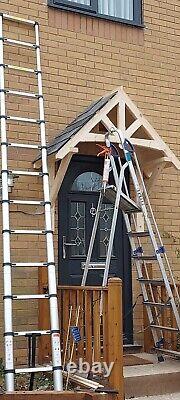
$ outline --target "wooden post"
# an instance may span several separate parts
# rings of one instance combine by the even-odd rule
[[[110,278],[108,282],[108,335],[109,363],[114,362],[113,368],[109,378],[109,382],[112,388],[118,391],[119,393],[116,397],[117,400],[124,400],[124,389],[123,366],[123,333],[122,310],[122,283],[121,279],[117,278]]]

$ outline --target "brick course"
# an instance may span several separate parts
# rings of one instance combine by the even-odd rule
[[[179,24],[180,8],[178,0],[169,0],[165,2],[148,0],[144,0],[144,18],[145,28],[138,28],[119,23],[93,18],[70,12],[66,12],[48,7],[46,0],[1,0],[1,11],[26,18],[35,19],[40,23],[42,58],[43,81],[45,100],[45,109],[47,124],[47,136],[49,141],[93,100],[121,85],[122,85],[144,114],[177,156],[180,156],[179,122],[180,122],[179,99],[180,82],[179,78],[180,66],[179,60],[180,54],[180,28]],[[152,204],[171,259],[174,266],[175,278],[179,279],[179,264],[178,253],[180,246],[180,229],[178,207],[180,203],[180,183],[177,172],[171,168],[164,171],[160,178],[151,195]],[[32,185],[30,180],[23,178],[15,184],[12,197],[17,195],[22,197],[25,190],[29,198],[40,197],[40,185],[35,177]],[[37,243],[31,239],[31,245],[26,241],[14,238],[12,244],[12,250],[14,259],[18,260],[22,251],[26,250],[29,261],[33,259]],[[15,48],[11,48],[5,51],[5,59],[20,65],[33,65],[33,58],[28,49],[26,53],[20,48],[17,56]],[[36,91],[35,83],[29,78],[18,73],[15,79],[7,74],[7,86],[16,89]],[[30,130],[23,126],[19,132],[17,126],[11,124],[9,131],[9,137],[14,140],[16,135],[22,140],[34,141],[37,135],[35,128]],[[22,291],[30,287],[37,293],[37,285],[36,272],[32,277],[26,273],[16,276],[15,287],[19,287],[19,281]],[[6,33],[10,37],[30,41],[34,41],[30,30],[19,29],[17,24],[13,25],[11,33],[6,23]],[[29,100],[21,105],[17,101],[9,104],[8,111],[19,116],[23,107],[24,114],[28,114],[30,104]],[[142,330],[142,309],[139,305],[136,312],[135,331]],[[35,324],[37,317],[36,309],[31,308],[24,323]],[[16,162],[17,167],[30,167],[33,155],[24,153],[24,159],[23,163]],[[20,214],[23,226],[30,223],[32,218],[24,214]],[[43,255],[43,240],[39,244],[38,257],[41,262]],[[2,322],[0,329],[0,358],[2,353]],[[36,216],[34,224],[39,228],[41,222],[40,217]],[[18,161],[18,154],[12,153],[10,157],[10,165],[14,158]],[[37,114],[33,103],[31,117]],[[2,300],[0,306],[0,320],[2,321]],[[134,293],[135,297],[139,290],[135,284]],[[139,334],[135,337],[140,341],[143,336]],[[0,289],[0,295],[3,291],[1,278]],[[17,218],[13,218],[13,225],[17,224]],[[54,241],[57,245],[57,235]],[[22,310],[19,305],[20,316]]]

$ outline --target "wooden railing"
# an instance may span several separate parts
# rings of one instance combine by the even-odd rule
[[[170,327],[177,327],[175,319],[172,308],[168,307],[158,308],[158,314],[159,322],[161,326]],[[163,348],[170,350],[180,351],[180,338],[176,332],[168,331],[163,330],[164,343]],[[150,328],[148,328],[149,322],[147,315],[146,307],[144,306],[143,314],[144,318],[144,350],[147,352],[151,350],[154,346],[152,335]],[[168,302],[168,298],[166,290],[164,283],[160,283],[157,281],[155,281],[152,286],[154,298],[157,303],[164,303]],[[153,274],[151,265],[148,269],[149,274],[149,278],[153,279]],[[172,291],[175,298],[175,290],[172,284],[171,287]],[[180,283],[177,283],[177,289],[180,294]],[[149,293],[150,299],[151,297],[151,293]],[[147,290],[149,290],[148,285],[147,286]]]
[[[62,346],[64,356],[67,342],[68,326],[72,326],[76,325],[78,315],[78,326],[80,330],[81,337],[81,341],[75,346],[75,350],[73,356],[73,362],[81,358],[89,363],[104,361],[109,364],[114,361],[114,365],[109,380],[110,386],[119,391],[119,400],[124,399],[123,378],[123,338],[122,315],[122,281],[118,278],[110,278],[106,288],[94,287],[59,286],[58,289],[59,314]],[[51,349],[49,337],[45,336],[40,339],[39,354],[39,362],[45,362],[50,359]],[[39,329],[48,329],[49,325],[49,315],[47,302],[44,300],[39,303]],[[67,362],[70,357],[70,350],[72,347],[72,335],[70,335],[66,360]]]

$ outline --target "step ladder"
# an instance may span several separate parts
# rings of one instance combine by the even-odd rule
[[[141,286],[143,297],[143,302],[146,308],[155,348],[159,351],[166,352],[162,345],[165,345],[164,332],[166,331],[176,333],[180,333],[180,296],[174,279],[172,270],[169,262],[153,212],[135,151],[132,145],[124,136],[122,132],[113,127],[105,136],[106,145],[109,150],[110,166],[112,170],[114,179],[115,185],[107,185],[101,189],[93,227],[83,274],[82,282],[82,286],[86,285],[89,270],[91,270],[93,264],[91,260],[100,216],[104,197],[114,204],[114,208],[108,246],[105,263],[100,268],[104,269],[102,285],[103,287],[107,285],[114,239],[117,220],[119,210],[121,210],[123,215],[130,243],[132,254],[132,259],[136,267],[137,273],[137,278]],[[112,146],[109,140],[109,134],[114,134],[119,137],[120,147],[123,151],[125,162],[123,165],[119,155],[115,157],[111,149]],[[165,308],[171,307],[176,326],[162,326],[160,319],[161,314]],[[155,284],[165,285],[166,297],[164,301],[157,301],[153,288]],[[137,199],[137,204],[131,199],[127,183],[125,177],[125,172],[128,168]],[[150,279],[147,264],[148,261],[156,263],[160,279]],[[144,215],[145,231],[139,231],[137,223],[136,216],[140,212]],[[142,243],[143,238],[146,238],[151,249],[151,254],[145,254]],[[169,350],[169,352],[177,356],[178,351]],[[97,269],[98,264],[94,263]]]
[[[8,393],[14,391],[14,382],[15,374],[52,371],[54,383],[54,390],[59,391],[63,390],[61,359],[60,336],[58,314],[57,293],[53,241],[53,234],[51,224],[51,206],[49,194],[49,180],[47,164],[47,153],[45,133],[44,108],[44,103],[42,89],[42,79],[40,55],[39,28],[39,24],[36,22],[4,14],[0,14],[0,111],[1,127],[2,187],[3,249],[4,285],[4,297],[5,345],[5,371],[6,389]],[[46,331],[25,331],[13,332],[13,321],[12,308],[13,302],[17,300],[22,301],[46,299],[49,301],[50,317],[50,330]],[[15,368],[14,364],[13,349],[13,337],[24,337],[31,338],[33,342],[35,338],[42,335],[50,335],[52,347],[52,364],[45,366],[36,366],[34,364],[26,368]],[[18,295],[12,294],[12,269],[20,268],[46,267],[48,271],[48,294],[26,295]],[[45,235],[46,251],[47,260],[43,263],[35,262],[11,262],[11,237],[13,234],[18,235],[34,235],[37,239],[38,244],[38,235]],[[44,209],[45,220],[44,223],[45,227],[41,230],[19,229],[11,229],[10,224],[9,216],[11,204],[24,205],[41,205]],[[36,176],[42,180],[43,190],[43,200],[41,201],[20,199],[16,200],[9,199],[8,188],[8,177],[10,173],[20,176],[22,175],[28,177]],[[10,146],[16,148],[34,149],[41,150],[42,160],[42,172],[37,172],[26,170],[10,170],[8,166],[8,149]],[[8,127],[7,125],[9,121],[21,122],[36,125],[41,139],[39,144],[13,143],[8,142]],[[39,119],[28,118],[11,116],[6,114],[6,102],[10,95],[32,98],[37,100],[37,110],[39,113]],[[19,47],[30,48],[35,52],[36,62],[35,69],[6,64],[4,62],[4,48],[5,44]],[[6,70],[24,72],[37,77],[38,93],[33,93],[7,89],[5,83]],[[21,27],[25,26],[32,30],[35,37],[35,43],[28,43],[24,41],[9,39],[3,36],[5,21],[8,21],[10,33],[13,22],[19,23]]]

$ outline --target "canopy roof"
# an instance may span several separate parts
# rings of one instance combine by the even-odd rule
[[[54,155],[56,160],[63,159],[68,153],[72,153],[74,148],[81,154],[86,154],[86,150],[90,151],[90,143],[100,143],[105,141],[105,133],[112,128],[115,127],[119,129],[124,133],[125,137],[131,141],[135,148],[142,170],[147,178],[151,177],[154,168],[161,164],[165,167],[173,166],[180,171],[180,162],[174,154],[152,126],[142,114],[141,112],[121,87],[95,101],[71,122],[64,130],[60,132],[48,146],[48,155]],[[119,143],[119,138],[115,135],[111,135],[110,139],[112,143]],[[35,161],[40,160],[40,156]],[[97,148],[96,153],[99,152]]]

